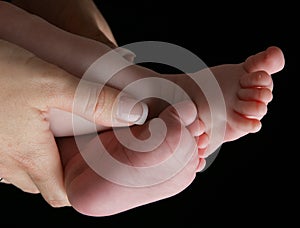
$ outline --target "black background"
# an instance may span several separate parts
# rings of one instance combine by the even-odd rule
[[[113,0],[114,1],[95,1],[111,26],[119,45],[140,41],[156,40],[177,44],[195,53],[209,66],[227,63],[239,63],[247,57],[272,45],[280,47],[285,54],[286,62],[284,70],[274,75],[274,100],[270,103],[267,116],[263,120],[263,127],[259,133],[248,135],[236,141],[224,144],[214,163],[204,172],[198,174],[196,180],[185,190],[176,196],[130,210],[114,216],[95,218],[82,215],[71,208],[54,209],[47,205],[39,195],[26,194],[11,186],[0,185],[0,226],[6,222],[10,223],[68,225],[84,225],[88,227],[142,225],[152,224],[159,225],[194,224],[198,226],[213,224],[238,224],[242,226],[249,224],[280,224],[287,225],[296,220],[299,209],[299,199],[296,184],[299,180],[297,157],[299,150],[296,145],[298,134],[298,116],[299,96],[297,89],[297,79],[296,62],[299,50],[296,35],[299,28],[297,7],[286,2],[280,4],[249,1],[241,1],[237,4],[226,3],[191,1],[149,1],[129,2]]]

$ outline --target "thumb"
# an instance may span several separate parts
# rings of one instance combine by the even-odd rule
[[[100,84],[83,80],[82,79],[76,89],[73,104],[73,112],[97,123],[106,126],[126,126],[134,124],[143,124],[147,117],[148,113],[148,109],[147,105],[137,100],[129,95],[119,91],[119,90]]]
[[[66,75],[61,78],[60,85],[64,84],[62,91],[58,92],[59,96],[54,96],[51,107],[63,110],[82,117],[99,125],[107,127],[119,127],[132,125],[136,124],[141,125],[146,121],[148,114],[148,106],[144,103],[137,100],[130,95],[108,86],[105,86],[99,83],[92,82],[81,79],[81,80],[71,75]]]

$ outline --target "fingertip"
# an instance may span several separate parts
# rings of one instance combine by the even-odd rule
[[[118,126],[123,125],[125,126],[137,124],[135,125],[141,125],[145,123],[147,119],[149,111],[147,104],[136,99],[126,95],[123,95],[118,98],[117,99],[116,107],[112,108],[116,111],[113,111],[113,124]]]
[[[147,104],[143,103],[144,102],[140,102],[140,104],[142,107],[142,114],[139,120],[134,123],[135,124],[139,125],[143,125],[146,121],[148,117],[149,112],[149,108],[148,108]]]
[[[49,205],[54,208],[58,208],[71,206],[71,205],[67,198],[66,199],[52,200],[46,200]]]

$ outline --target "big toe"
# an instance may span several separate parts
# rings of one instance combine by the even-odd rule
[[[273,74],[282,70],[285,64],[284,54],[283,53],[281,49],[275,46],[271,46],[265,50],[249,57],[245,60],[244,67],[247,72],[264,71],[265,71],[270,74]]]

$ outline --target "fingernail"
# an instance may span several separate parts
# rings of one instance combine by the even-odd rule
[[[135,57],[136,57],[135,53],[134,53],[131,51],[127,49],[120,47],[119,47],[114,50],[124,57],[127,61],[132,62],[134,62]]]
[[[144,124],[147,118],[148,114],[148,107],[145,103],[137,101],[136,99],[128,97],[129,96],[122,96],[119,98],[119,102],[117,107],[116,118],[120,121],[140,125]]]

